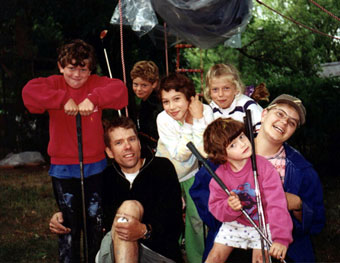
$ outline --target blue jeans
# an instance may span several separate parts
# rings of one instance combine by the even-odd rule
[[[52,177],[52,181],[54,193],[58,206],[63,215],[64,221],[63,225],[70,228],[71,230],[70,234],[59,235],[59,258],[60,262],[67,263],[80,262],[80,235],[83,228],[82,196],[81,191],[81,183],[80,179],[73,178],[71,179],[61,179]],[[102,225],[102,199],[101,195],[102,183],[102,178],[101,174],[95,174],[84,179],[86,217],[88,252],[88,256],[89,262],[95,262],[95,256],[100,247],[101,240],[103,236]]]

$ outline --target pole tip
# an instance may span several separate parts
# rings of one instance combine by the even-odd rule
[[[101,31],[100,35],[100,39],[103,40],[107,34],[108,30],[104,30],[102,31]]]

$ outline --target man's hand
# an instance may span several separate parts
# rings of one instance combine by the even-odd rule
[[[285,192],[286,197],[288,206],[288,210],[301,210],[302,208],[302,201],[299,196],[296,195],[291,193]]]
[[[228,205],[235,211],[240,211],[242,207],[241,201],[240,200],[238,196],[235,192],[231,191],[227,201],[228,201]]]
[[[58,212],[54,214],[50,220],[49,227],[51,232],[57,234],[67,234],[71,232],[71,229],[66,227],[62,225],[63,221],[63,216],[61,212]]]
[[[270,255],[275,258],[277,259],[281,259],[283,260],[285,258],[287,250],[287,247],[279,243],[275,242],[274,241],[269,251]]]
[[[78,106],[79,113],[83,116],[87,116],[93,113],[94,109],[95,108],[93,103],[87,98],[85,100],[81,102]]]
[[[66,103],[64,106],[64,110],[67,115],[73,116],[77,115],[78,111],[78,107],[72,98],[70,98]]]
[[[141,238],[142,238],[146,230],[146,226],[134,217],[124,214],[125,215],[119,214],[117,214],[114,220],[114,224],[115,234],[117,234],[119,238],[125,241],[136,241]],[[119,217],[123,217],[127,219],[127,222],[118,222]]]

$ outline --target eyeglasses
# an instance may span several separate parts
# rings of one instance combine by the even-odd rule
[[[287,120],[288,125],[293,128],[297,128],[299,125],[299,119],[294,118],[288,115],[284,110],[279,108],[273,107],[273,108],[269,110],[273,110],[274,114],[280,119],[283,120]]]

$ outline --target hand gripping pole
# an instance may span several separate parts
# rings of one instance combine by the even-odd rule
[[[186,146],[188,147],[190,151],[191,151],[207,170],[212,177],[220,186],[227,194],[229,196],[230,196],[230,192],[224,183],[212,169],[209,165],[208,163],[199,152],[192,142],[189,142]],[[272,245],[272,241],[267,238],[267,237],[262,231],[256,224],[243,208],[240,209],[242,213],[256,230],[257,230],[260,235],[270,248]],[[286,263],[285,260],[281,259],[281,263]]]
[[[209,173],[220,186],[227,194],[229,196],[230,196],[230,192],[226,186],[223,182],[211,168],[207,162],[198,151],[192,142],[190,142],[186,145],[189,149],[204,166],[206,168]],[[271,247],[272,243],[264,234],[252,219],[242,207],[241,210],[243,214],[266,242]]]

